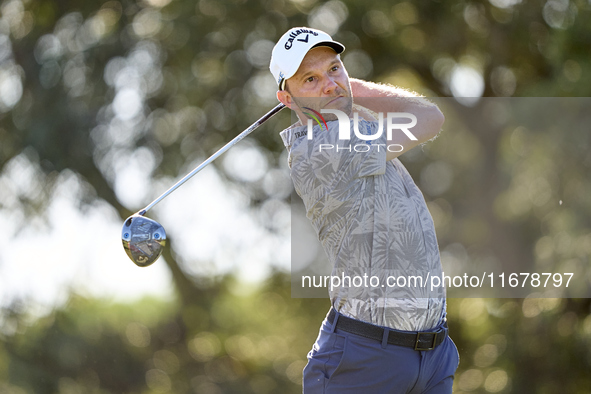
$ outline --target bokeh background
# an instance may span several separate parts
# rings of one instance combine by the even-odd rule
[[[456,98],[466,117],[446,112],[447,122],[439,138],[401,158],[425,194],[436,225],[444,267],[475,262],[524,262],[539,272],[560,267],[576,273],[579,283],[588,283],[591,246],[591,135],[588,124],[554,123],[552,127],[524,127],[509,120],[506,104],[489,97],[571,97],[575,114],[585,113],[591,89],[591,2],[584,0],[395,1],[235,0],[155,0],[133,1],[3,0],[0,9],[0,393],[301,393],[301,370],[330,302],[326,299],[292,299],[290,288],[291,187],[284,149],[277,133],[291,123],[288,110],[279,114],[149,213],[167,228],[170,244],[161,260],[147,269],[134,266],[121,249],[120,230],[124,219],[150,201],[276,104],[276,86],[267,68],[273,44],[289,27],[303,25],[324,29],[348,47],[342,58],[351,76],[410,88],[426,96]],[[591,300],[535,293],[525,298],[449,298],[449,326],[462,358],[453,389],[458,393],[591,393]]]

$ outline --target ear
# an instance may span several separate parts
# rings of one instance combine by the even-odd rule
[[[286,106],[291,109],[292,109],[293,102],[290,93],[285,90],[280,90],[282,91],[277,91],[277,99]]]

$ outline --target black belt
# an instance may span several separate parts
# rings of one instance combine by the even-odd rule
[[[388,330],[388,336],[387,343],[395,345],[414,348],[414,350],[425,351],[433,349],[444,341],[448,334],[447,323],[445,322],[442,328],[435,332],[405,332]],[[351,333],[382,342],[384,338],[384,328],[377,326],[358,320],[347,317],[343,315],[339,315],[337,322],[336,329],[342,330]],[[336,314],[335,310],[331,308],[327,318],[330,323],[333,324]]]

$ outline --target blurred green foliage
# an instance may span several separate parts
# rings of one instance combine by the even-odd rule
[[[566,96],[587,97],[591,88],[591,4],[584,0],[395,1],[237,0],[157,0],[131,1],[3,0],[0,9],[0,167],[5,174],[19,168],[28,180],[22,185],[0,177],[0,206],[26,227],[25,217],[42,216],[63,176],[73,174],[82,186],[81,208],[99,198],[111,204],[123,219],[140,207],[123,200],[117,188],[124,158],[142,154],[152,178],[176,177],[187,164],[214,151],[274,105],[276,85],[267,69],[272,45],[287,28],[303,24],[324,29],[348,47],[343,59],[353,77],[401,85],[429,96],[461,96],[464,92],[453,83],[461,71],[473,77],[469,92],[487,97]],[[261,288],[239,296],[235,288],[242,286],[230,277],[211,280],[195,277],[170,247],[165,257],[178,292],[175,303],[149,299],[128,306],[72,295],[67,304],[39,319],[31,318],[28,305],[17,301],[0,312],[0,393],[300,393],[301,369],[329,303],[325,300],[290,299],[288,278],[278,272]],[[591,251],[591,133],[585,128],[556,124],[553,129],[523,128],[501,118],[493,100],[479,100],[464,117],[461,109],[446,111],[446,129],[436,141],[402,158],[424,192],[435,221],[444,262],[463,260],[526,264],[534,269],[558,265],[586,275]],[[589,299],[535,298],[520,299],[449,299],[450,329],[462,357],[455,384],[456,392],[591,393],[591,304]],[[290,122],[285,112],[250,137],[269,162],[269,168],[280,168],[284,149],[276,133]],[[220,172],[241,187],[254,209],[273,196],[260,183],[237,179],[220,168]],[[452,179],[445,187],[428,180]]]
[[[287,277],[277,273],[261,288],[235,296],[236,288],[242,286],[229,276],[204,291],[217,297],[195,297],[190,304],[168,303],[153,299],[145,299],[133,304],[118,305],[104,300],[92,300],[73,295],[67,305],[41,319],[31,321],[16,307],[3,311],[3,340],[0,344],[0,388],[6,393],[154,393],[161,392],[184,393],[296,393],[301,391],[301,375],[306,353],[317,336],[319,323],[326,313],[329,303],[320,299],[291,299]],[[588,314],[589,303],[581,300],[539,298],[507,299],[453,298],[448,302],[450,331],[462,357],[456,380],[455,392],[587,393],[591,383],[589,373],[589,350],[591,346],[591,318]]]
[[[24,322],[24,317],[13,310],[5,316],[4,331],[11,330],[10,340],[3,343],[1,354],[0,377],[5,383],[0,386],[4,392],[59,393],[136,393],[144,392],[255,393],[295,392],[300,384],[305,353],[317,334],[319,320],[326,311],[327,300],[291,300],[288,287],[278,276],[270,279],[263,288],[240,297],[231,294],[240,284],[228,277],[207,291],[219,293],[216,297],[198,297],[190,304],[165,303],[156,299],[145,299],[131,305],[116,305],[103,300],[91,300],[73,296],[66,305],[45,318],[28,323]]]

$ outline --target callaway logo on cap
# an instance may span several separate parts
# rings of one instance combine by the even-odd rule
[[[297,27],[289,30],[280,38],[273,49],[270,64],[270,70],[277,82],[280,90],[284,90],[285,81],[290,78],[295,74],[308,51],[314,47],[323,46],[327,46],[333,48],[337,53],[341,53],[346,49],[343,45],[333,40],[331,36],[324,32],[319,30],[305,27]]]

